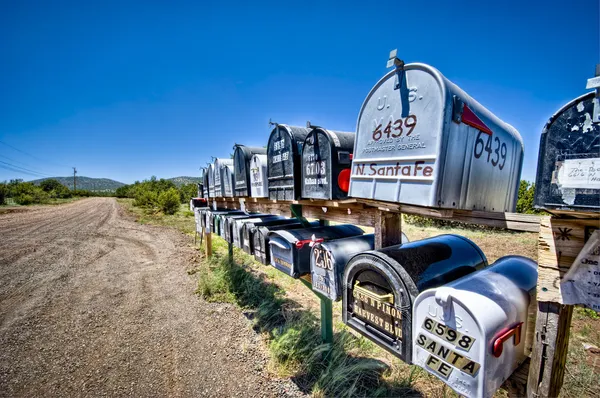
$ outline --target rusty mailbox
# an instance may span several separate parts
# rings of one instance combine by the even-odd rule
[[[210,163],[206,169],[206,178],[208,182],[208,196],[211,198],[215,198],[215,180],[214,182],[215,174],[215,168],[214,163]]]
[[[270,134],[267,147],[267,170],[269,198],[281,200],[295,200],[299,198],[301,194],[301,159],[302,147],[309,130],[305,128],[285,125],[281,124],[277,124]]]
[[[528,258],[517,256],[507,256],[498,260],[489,267],[442,286],[424,291],[415,299],[413,315],[413,363],[425,369],[442,380],[458,393],[467,397],[491,397],[502,384],[530,354],[535,316],[529,317],[532,325],[528,325],[528,313],[536,314],[537,306],[534,296],[537,280],[537,264]]]
[[[243,224],[241,231],[241,244],[243,251],[249,254],[254,255],[254,235],[259,227],[286,226],[297,225],[301,226],[301,222],[297,219],[293,218],[283,218],[259,222],[254,222],[250,221]]]
[[[250,173],[251,195],[253,197],[269,197],[268,188],[267,165],[267,155],[253,155],[250,164]]]
[[[255,259],[265,265],[271,264],[270,238],[270,234],[272,231],[287,230],[306,228],[301,222],[289,224],[265,226],[257,227],[253,236],[253,251]],[[320,221],[314,221],[309,223],[308,227],[317,227],[322,225]]]
[[[501,120],[444,77],[439,71],[428,65],[417,63],[406,65],[393,54],[389,62],[396,66],[374,86],[362,105],[359,115],[353,157],[349,196],[431,207],[505,212],[515,209],[523,156],[523,142],[517,130]]]
[[[234,147],[234,173],[235,185],[234,196],[246,197],[251,195],[251,179],[252,157],[255,155],[266,155],[266,148],[244,146],[237,143]]]
[[[232,190],[233,180],[233,160],[224,158],[217,158],[214,163],[214,175],[215,197],[227,197],[226,193],[230,193],[229,197],[233,196]],[[229,192],[226,192],[226,187],[229,187]]]
[[[234,219],[230,222],[231,226],[231,234],[232,243],[237,247],[241,249],[243,248],[243,237],[242,232],[243,226],[247,223],[258,223],[271,220],[276,221],[281,220],[286,218],[278,215],[266,214],[261,215],[257,214],[245,219]]]
[[[435,237],[357,254],[348,263],[344,272],[343,301],[343,322],[409,364],[412,359],[412,309],[414,301],[421,291],[442,285],[487,266],[487,261],[481,250],[471,241],[463,237],[455,235],[441,235]]]
[[[590,92],[571,101],[552,116],[544,128],[541,137],[535,191],[535,205],[548,211],[557,210],[600,212],[600,106],[598,93]],[[587,87],[599,90],[600,84],[600,76],[589,81],[597,80],[597,84]]]
[[[356,226],[352,225],[338,225],[334,226],[323,226],[290,230],[285,230],[271,231],[269,234],[269,244],[271,253],[271,265],[294,278],[310,273],[310,258],[311,246],[316,243],[336,239],[362,235],[364,234],[363,230]]]
[[[374,249],[374,234],[365,235],[333,240],[313,244],[310,259],[312,286],[313,290],[329,298],[334,301],[338,301],[342,298],[343,284],[343,274],[348,261],[356,254]],[[402,243],[410,242],[403,232],[402,232]]]
[[[355,134],[347,132],[338,132],[316,127],[310,131],[304,142],[302,154],[302,177],[301,181],[302,193],[302,198],[309,198],[330,200],[335,199],[345,199],[348,195],[349,183]]]

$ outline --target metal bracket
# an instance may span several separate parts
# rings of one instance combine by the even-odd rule
[[[452,119],[454,122],[460,124],[462,120],[462,116],[464,111],[464,103],[458,96],[454,95],[453,98]]]
[[[398,90],[401,86],[401,81],[400,83],[399,75],[401,76],[404,71],[405,62],[397,57],[397,49],[393,49],[395,50],[390,51],[389,57],[386,66],[388,69],[395,65],[396,71],[396,75],[395,79],[394,90]]]
[[[595,96],[593,100],[593,117],[592,119],[593,123],[600,123],[600,64],[596,64],[595,77],[587,80],[586,89],[595,89]]]

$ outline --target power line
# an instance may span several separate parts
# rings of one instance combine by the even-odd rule
[[[4,168],[10,167],[14,171],[23,172],[25,173],[38,175],[43,176],[52,177],[51,175],[47,174],[37,171],[29,169],[2,161],[0,161],[1,165],[0,166],[4,165],[5,167]]]
[[[32,173],[25,171],[17,169],[15,169],[11,167],[0,164],[0,168],[3,169],[18,173],[23,174],[24,174],[39,178],[47,178],[47,176],[38,174],[36,173]]]
[[[47,163],[51,163],[58,166],[67,168],[71,168],[68,166],[51,161],[37,157],[37,156],[30,154],[20,149],[13,146],[2,141],[0,141],[0,145],[1,144],[5,145],[15,150],[33,158]]]

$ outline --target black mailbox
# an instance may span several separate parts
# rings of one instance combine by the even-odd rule
[[[277,125],[272,131],[269,138],[267,147],[268,165],[267,169],[269,198],[283,200],[294,200],[299,198],[301,193],[301,156],[303,143],[309,131],[305,128],[283,125]]]
[[[326,200],[347,198],[351,172],[352,154],[354,145],[355,133],[341,132],[332,131],[320,128],[314,128],[307,136],[304,142],[302,154],[302,176],[301,185],[303,198],[325,199]]]
[[[221,216],[220,229],[219,235],[225,239],[229,243],[233,243],[232,232],[232,228],[234,220],[241,219],[247,219],[252,217],[267,216],[269,214],[260,214],[256,213],[252,214],[244,213],[239,214],[229,214]]]
[[[287,230],[291,230],[305,228],[301,223],[292,223],[294,224],[278,225],[256,227],[253,237],[253,251],[255,259],[265,265],[269,265],[271,262],[271,255],[269,242],[270,238],[269,235],[271,231]],[[317,227],[322,225],[318,220],[313,222],[309,223],[309,227]]]
[[[220,235],[220,226],[221,216],[229,214],[234,215],[245,214],[244,212],[237,210],[223,210],[219,211],[210,211],[208,214],[208,225],[210,228],[210,232]]]
[[[234,173],[235,189],[234,196],[239,196],[246,197],[250,196],[250,173],[251,165],[250,165],[253,155],[258,154],[266,154],[266,148],[254,147],[249,147],[237,144],[234,147]]]
[[[343,274],[349,260],[356,254],[374,249],[374,234],[365,235],[334,240],[313,244],[310,260],[312,283],[313,290],[329,298],[334,301],[338,301],[342,298],[343,284]],[[402,233],[402,244],[410,242],[404,233]]]
[[[487,266],[487,260],[482,251],[471,241],[463,237],[455,235],[442,235],[435,237],[357,254],[349,261],[344,272],[343,301],[343,322],[409,364],[412,360],[412,310],[414,301],[421,291],[443,285]]]
[[[243,227],[246,223],[253,222],[259,223],[259,222],[280,220],[285,219],[283,216],[267,214],[265,215],[251,215],[251,217],[244,219],[234,219],[230,221],[231,229],[231,239],[233,244],[237,247],[241,249],[243,247],[242,236],[242,231]]]
[[[301,225],[301,223],[298,219],[292,218],[282,218],[267,221],[259,222],[247,222],[243,224],[241,232],[242,239],[241,245],[243,250],[247,253],[253,255],[254,253],[254,235],[258,227],[284,226]]]
[[[269,242],[271,254],[271,265],[294,278],[310,273],[310,257],[311,247],[314,243],[355,236],[364,235],[363,230],[356,226],[352,225],[337,225],[335,226],[324,226],[291,230],[287,230],[273,231],[269,233]]]
[[[595,95],[591,92],[575,99],[567,104],[552,116],[544,128],[541,137],[536,180],[535,205],[550,211],[555,210],[587,211],[600,212],[600,120],[593,120]]]

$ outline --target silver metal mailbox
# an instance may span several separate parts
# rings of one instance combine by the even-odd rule
[[[534,297],[537,281],[537,264],[528,258],[517,256],[507,256],[498,260],[489,267],[442,286],[424,291],[415,300],[413,315],[413,363],[425,369],[442,380],[458,393],[467,397],[491,397],[502,384],[530,354],[537,304]]]
[[[343,289],[343,274],[349,260],[356,254],[374,249],[374,234],[368,234],[368,235],[332,240],[324,242],[315,243],[312,248],[310,259],[312,286],[313,290],[329,298],[333,301],[337,301],[341,300]],[[402,243],[408,243],[409,241],[406,235],[402,232]]]
[[[215,197],[225,197],[227,196],[232,197],[233,195],[232,190],[233,180],[233,160],[224,158],[217,158],[214,163],[214,177],[215,193]],[[229,195],[226,195],[226,187],[229,186]]]
[[[251,195],[253,197],[268,197],[268,187],[267,164],[267,155],[253,155],[250,164],[250,173]]]
[[[277,124],[270,134],[267,147],[268,163],[267,169],[269,198],[279,200],[294,200],[299,198],[301,194],[301,156],[303,143],[309,131],[306,128]]]
[[[302,174],[301,185],[303,198],[322,199],[328,200],[335,199],[345,199],[348,195],[349,181],[354,143],[356,133],[332,131],[317,127],[310,131],[304,142],[302,154]]]
[[[202,178],[203,184],[202,182],[203,188],[203,193],[202,197],[206,198],[204,199],[209,199],[210,196],[209,191],[209,183],[208,172],[208,168],[203,168],[202,171]]]
[[[250,175],[251,177],[251,162],[253,155],[266,154],[266,148],[244,146],[237,143],[234,147],[234,176],[235,184],[234,195],[244,197],[250,196],[251,186]]]
[[[209,198],[215,198],[215,168],[214,163],[210,163],[207,168],[207,174]]]
[[[523,143],[518,131],[494,115],[431,66],[419,63],[405,64],[394,55],[389,61],[397,65],[374,86],[362,105],[357,122],[357,134],[354,149],[349,196],[431,207],[494,211],[511,211],[515,209],[523,156]]]

